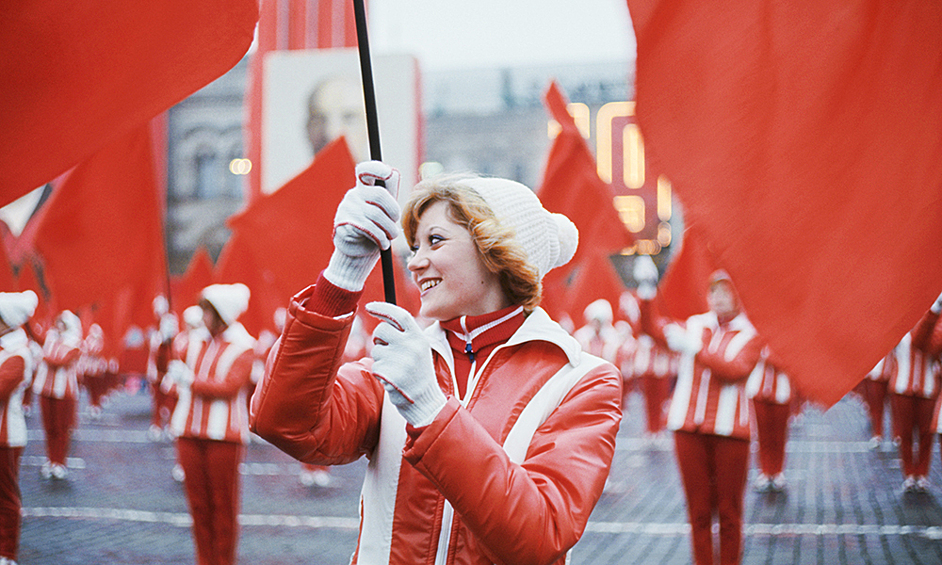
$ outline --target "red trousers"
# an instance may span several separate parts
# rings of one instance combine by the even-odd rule
[[[239,481],[238,468],[243,452],[243,444],[182,437],[177,440],[179,461],[185,472],[184,481],[192,519],[197,561],[198,565],[230,565],[235,563],[238,531],[239,495]]]
[[[873,436],[884,437],[884,432],[883,425],[888,383],[887,381],[880,381],[869,379],[863,379],[863,385],[864,397],[868,408]]]
[[[935,403],[935,398],[928,399],[916,396],[903,395],[892,393],[891,398],[891,406],[894,423],[894,427],[900,434],[900,450],[901,464],[904,476],[914,476],[918,477],[927,476],[930,465],[933,435],[931,425]],[[916,450],[914,454],[914,443]]]
[[[169,424],[172,415],[177,402],[177,397],[166,393],[161,390],[159,384],[149,383],[152,396],[153,411],[152,412],[152,425],[162,429]]]
[[[23,449],[22,447],[0,447],[0,556],[13,560],[17,558],[21,521],[21,499],[18,481],[20,459]]]
[[[779,404],[763,400],[753,399],[753,405],[755,414],[758,448],[759,469],[765,476],[773,477],[783,471],[789,419],[792,407],[788,404]]]
[[[699,565],[712,565],[714,561],[712,525],[714,512],[719,516],[719,564],[724,565],[740,564],[742,548],[742,519],[749,458],[749,441],[714,435],[678,431],[674,434],[676,454],[687,501],[688,516],[691,526],[694,564]]]
[[[668,398],[670,386],[670,379],[666,377],[660,378],[650,375],[646,375],[639,378],[640,387],[645,399],[647,432],[651,434],[655,434],[663,430],[665,426],[664,404]]]
[[[58,399],[44,396],[40,396],[40,405],[46,438],[47,457],[51,463],[65,465],[70,443],[71,431],[75,423],[76,398],[68,398]]]

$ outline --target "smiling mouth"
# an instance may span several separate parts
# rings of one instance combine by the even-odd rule
[[[441,279],[433,279],[422,282],[421,287],[421,291],[424,292],[438,285],[441,281]]]

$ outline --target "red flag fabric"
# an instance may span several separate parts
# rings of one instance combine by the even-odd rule
[[[4,244],[0,244],[0,292],[14,292],[18,290],[18,284],[17,279],[14,273],[14,268],[11,263],[7,248],[6,242],[12,235],[6,223],[0,221],[0,229],[3,233]]]
[[[341,138],[322,149],[308,168],[275,192],[258,198],[227,222],[234,233],[219,260],[219,275],[227,282],[242,282],[250,287],[252,294],[249,310],[244,316],[246,327],[259,323],[263,327],[273,326],[271,319],[274,308],[261,297],[271,293],[277,306],[286,306],[291,296],[316,281],[320,271],[326,268],[332,249],[333,215],[345,192],[355,184],[355,164],[345,141]]]
[[[182,312],[185,308],[198,303],[202,289],[213,283],[213,274],[214,266],[211,258],[205,247],[199,246],[195,252],[185,272],[180,277],[171,277],[171,288],[170,297],[172,310],[176,312]]]
[[[736,284],[749,317],[785,365],[801,394],[830,406],[843,396],[919,319],[942,289],[942,262],[934,260],[942,246],[942,68],[942,3],[911,0],[890,3],[856,0],[845,2],[737,2],[735,6],[693,1],[627,0],[637,38],[636,110],[647,149],[672,182],[688,214],[687,224],[698,228]]]
[[[597,253],[593,253],[580,264],[568,293],[569,299],[567,309],[577,328],[581,326],[586,322],[584,315],[584,309],[592,302],[599,299],[604,299],[608,301],[612,308],[613,313],[618,313],[619,298],[626,289],[608,256]]]
[[[158,292],[166,292],[166,264],[163,235],[162,206],[157,194],[150,129],[145,125],[111,143],[75,168],[66,180],[57,187],[48,201],[35,234],[35,245],[44,263],[44,276],[57,308],[78,311],[85,305],[102,310],[121,298],[123,317],[106,328],[104,319],[102,327],[110,335],[122,335],[129,322],[144,328],[152,322],[151,301]]]
[[[0,129],[5,135],[0,154],[0,170],[4,171],[0,192],[0,205],[5,204],[50,180],[112,141],[135,128],[215,79],[236,64],[250,47],[257,18],[257,0],[167,0],[157,3],[120,0],[99,0],[95,2],[61,2],[50,0],[25,0],[4,3],[0,11],[5,33],[0,34],[0,76],[4,77],[0,93]]]
[[[718,267],[707,245],[695,228],[688,228],[684,231],[680,251],[677,257],[672,258],[658,287],[658,299],[660,303],[660,310],[671,318],[683,320],[693,315],[703,313],[708,310],[707,298],[709,277]]]
[[[44,288],[39,282],[32,260],[28,260],[20,265],[20,269],[18,275],[18,291],[32,290],[37,294],[38,300],[38,304],[33,316],[32,320],[37,323],[44,329],[48,329],[51,325],[53,317],[53,313],[52,309],[48,303],[48,297]]]

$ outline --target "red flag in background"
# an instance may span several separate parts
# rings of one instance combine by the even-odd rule
[[[632,245],[633,239],[626,229],[613,205],[614,192],[598,175],[595,159],[567,109],[565,97],[554,81],[546,92],[544,101],[551,115],[562,127],[551,147],[538,196],[546,209],[569,217],[579,230],[579,244],[575,257],[568,265],[550,271],[544,278],[544,286],[547,290],[544,297],[545,309],[558,317],[564,310],[575,321],[582,320],[582,309],[571,310],[569,296],[573,290],[570,286],[572,271],[601,256],[607,261],[609,255]],[[574,300],[588,299],[587,304],[599,297],[589,279],[578,290],[590,294]],[[557,303],[565,297],[566,305]],[[604,284],[598,289],[599,293],[605,288]],[[613,269],[610,264],[606,272]],[[612,308],[618,308],[615,301]]]
[[[708,285],[710,276],[718,267],[702,236],[693,228],[689,227],[684,231],[679,255],[671,260],[658,287],[658,296],[660,310],[670,317],[679,320],[684,320],[690,316],[706,312],[709,308],[707,303]]]
[[[117,317],[99,322],[108,335],[122,336],[130,322],[145,328],[154,321],[150,303],[158,292],[166,292],[166,264],[163,235],[162,205],[157,194],[150,129],[143,126],[111,143],[75,168],[65,181],[56,187],[45,208],[35,234],[35,245],[44,262],[44,277],[57,308],[79,311],[83,306],[91,306],[94,310],[107,309],[120,301],[122,305],[110,309]]]
[[[179,313],[188,307],[198,303],[202,289],[213,283],[213,272],[214,266],[211,258],[205,247],[199,246],[196,250],[187,267],[186,271],[180,276],[171,276],[171,288],[170,297],[172,310]]]
[[[617,316],[620,296],[626,289],[608,256],[594,253],[581,262],[568,293],[569,298],[567,309],[577,328],[583,325],[586,321],[583,314],[588,305],[598,299],[604,299],[608,301]]]
[[[31,290],[35,292],[38,298],[38,303],[32,319],[34,323],[38,323],[44,330],[50,328],[53,317],[53,310],[49,303],[48,296],[45,290],[39,281],[32,260],[28,260],[20,265],[20,269],[18,279],[18,291]]]
[[[6,245],[0,245],[0,292],[14,292],[18,290],[18,284],[16,275],[14,273],[14,268],[10,260],[9,255],[6,250]],[[1,228],[9,233],[9,228],[0,220]]]
[[[263,65],[266,53],[279,50],[313,49],[339,47],[357,47],[357,42],[353,6],[351,0],[260,0],[257,49],[250,64],[248,84],[246,88],[246,114],[245,141],[246,155],[253,164],[249,174],[249,201],[261,196],[261,148],[262,88]]]
[[[0,37],[0,76],[4,77],[0,89],[0,130],[5,134],[0,152],[0,206],[7,203],[50,180],[223,74],[237,63],[250,47],[258,14],[257,0],[165,0],[159,3],[100,0],[93,2],[62,2],[50,0],[23,0],[4,3],[0,11],[4,32]]]
[[[894,2],[739,2],[735,7],[695,1],[628,0],[637,39],[637,114],[648,151],[671,180],[688,214],[687,225],[698,228],[736,284],[749,317],[783,362],[801,394],[830,406],[851,389],[924,313],[942,288],[942,158],[942,3],[917,0]]]
[[[345,141],[341,137],[323,149],[310,166],[278,190],[258,198],[227,222],[233,233],[219,260],[219,277],[225,282],[242,282],[250,287],[252,294],[249,310],[242,321],[250,331],[264,327],[275,329],[271,318],[275,308],[288,305],[291,296],[316,281],[320,271],[326,268],[332,249],[333,215],[345,192],[355,184],[355,164]]]

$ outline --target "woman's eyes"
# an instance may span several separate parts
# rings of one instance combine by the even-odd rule
[[[427,239],[429,247],[433,248],[446,240],[443,236],[435,235],[428,235]],[[419,245],[412,245],[410,248],[412,255],[415,255],[418,251],[420,247]]]

